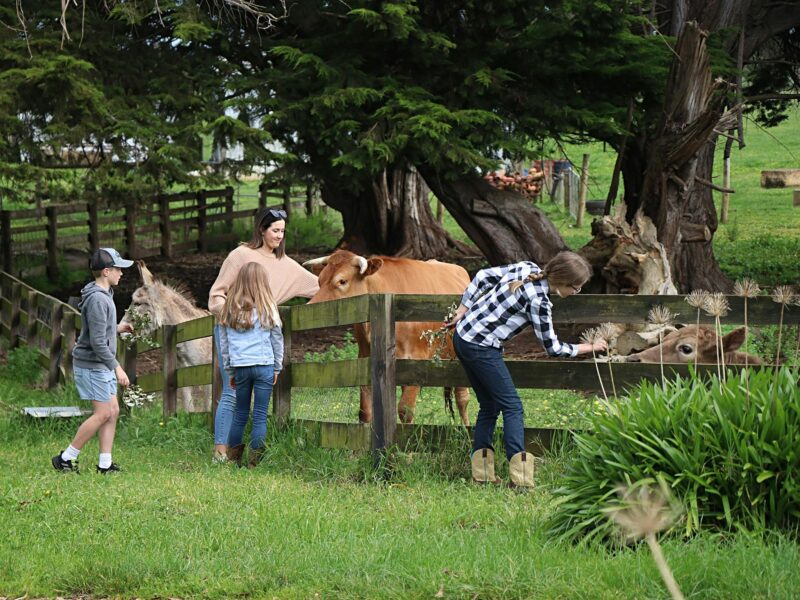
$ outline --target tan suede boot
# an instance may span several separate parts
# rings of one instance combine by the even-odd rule
[[[242,458],[244,450],[244,444],[239,444],[239,445],[228,448],[227,455],[228,461],[233,462],[238,466],[241,466],[242,462]]]
[[[520,452],[511,457],[509,464],[509,473],[511,481],[511,487],[525,489],[529,489],[534,487],[534,458],[532,454],[525,452]]]
[[[495,476],[494,451],[490,448],[484,448],[474,451],[471,456],[472,478],[474,482],[482,484],[500,484],[500,479]]]
[[[251,469],[255,468],[260,462],[265,452],[265,447],[262,447],[254,449],[252,447],[250,450],[248,460],[248,468]]]

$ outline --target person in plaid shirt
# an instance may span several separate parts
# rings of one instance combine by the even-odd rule
[[[531,487],[533,483],[533,456],[524,451],[523,406],[502,356],[504,342],[519,334],[529,323],[549,355],[568,357],[607,349],[606,342],[571,344],[559,341],[552,324],[550,292],[565,298],[579,292],[593,272],[587,261],[574,252],[562,251],[550,260],[543,269],[533,262],[526,261],[479,271],[465,290],[454,318],[446,325],[454,327],[454,349],[478,398],[479,410],[475,427],[473,449],[471,457],[473,480],[483,483],[500,483],[494,472],[494,452],[492,445],[497,418],[502,411],[504,423],[504,441],[512,485],[519,487]]]

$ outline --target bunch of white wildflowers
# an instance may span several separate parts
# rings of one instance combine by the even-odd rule
[[[447,346],[448,338],[452,336],[452,328],[445,325],[443,325],[437,329],[429,329],[421,332],[420,339],[426,340],[429,348],[433,347],[433,354],[431,359],[437,367],[443,364],[442,353],[446,350]],[[444,323],[449,323],[456,316],[456,312],[458,307],[457,302],[450,305],[447,313],[443,319]]]
[[[155,394],[144,392],[141,387],[135,384],[132,384],[123,391],[122,396],[123,402],[130,408],[140,408],[152,404],[155,399]]]
[[[133,328],[133,332],[123,336],[123,341],[128,349],[134,348],[141,342],[149,349],[157,348],[158,344],[154,339],[151,334],[145,333],[150,330],[151,324],[151,318],[149,313],[144,312],[140,312],[134,307],[130,307],[127,312],[128,317]]]

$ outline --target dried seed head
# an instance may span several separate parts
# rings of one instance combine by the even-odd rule
[[[668,489],[662,488],[652,489],[649,485],[640,485],[635,490],[623,485],[616,489],[620,499],[619,506],[610,510],[610,516],[623,530],[627,537],[635,539],[642,538],[659,532],[669,527],[675,520],[679,513],[678,507],[671,502]]]
[[[671,325],[677,315],[662,305],[657,305],[649,311],[647,319],[650,323],[657,325]]]
[[[778,303],[783,305],[790,304],[793,300],[793,290],[791,286],[784,285],[775,287],[771,296],[773,300]]]
[[[706,300],[709,292],[702,290],[694,290],[686,296],[685,301],[691,306],[698,309],[702,309],[705,305]]]
[[[755,297],[759,295],[761,291],[761,289],[755,281],[749,278],[743,278],[743,279],[736,281],[734,285],[734,294],[742,297],[749,298]]]
[[[728,301],[724,294],[720,293],[710,293],[707,297],[703,307],[707,314],[714,317],[721,317],[726,315],[730,308]]]
[[[597,328],[591,328],[584,331],[581,336],[581,342],[589,344],[593,344],[601,339]]]
[[[605,322],[607,323],[603,323],[597,328],[598,336],[605,341],[609,342],[617,337],[619,332],[617,326],[609,322]]]

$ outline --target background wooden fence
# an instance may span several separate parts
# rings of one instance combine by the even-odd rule
[[[45,271],[50,279],[56,278],[67,256],[75,256],[81,267],[86,266],[91,252],[98,247],[113,246],[131,260],[155,255],[168,257],[194,252],[206,252],[211,247],[228,246],[240,238],[233,232],[234,222],[244,220],[249,231],[256,208],[236,209],[233,187],[158,195],[152,198],[128,202],[121,206],[102,206],[96,203],[53,204],[37,208],[0,211],[0,259],[3,270],[14,275],[30,275]],[[300,188],[282,187],[277,189],[262,183],[258,195],[258,207],[281,207],[289,213],[302,209],[311,215],[318,200],[311,186]]]
[[[373,423],[368,425],[354,423],[304,422],[318,431],[322,446],[380,450],[389,445],[414,439],[434,448],[451,433],[464,431],[458,426],[398,425],[396,413],[396,385],[448,386],[468,386],[467,378],[457,361],[447,361],[441,366],[423,360],[398,360],[395,355],[395,323],[399,321],[440,321],[456,296],[364,295],[332,302],[281,308],[286,348],[283,372],[274,391],[273,411],[277,422],[284,423],[291,418],[292,388],[333,388],[372,385]],[[7,273],[1,273],[0,333],[13,347],[23,342],[40,350],[43,363],[49,367],[51,385],[70,374],[68,352],[80,319],[74,309],[34,290]],[[165,416],[176,414],[178,388],[219,383],[215,362],[177,369],[176,344],[212,335],[213,317],[206,317],[176,325],[165,325],[157,335],[163,357],[162,372],[139,375],[135,382],[146,392],[161,392]],[[580,295],[567,300],[554,298],[556,324],[593,325],[600,322],[643,323],[650,309],[661,304],[677,315],[677,322],[694,323],[698,314],[679,296],[638,296]],[[320,363],[290,361],[293,332],[351,324],[369,322],[372,353],[370,357]],[[512,376],[518,388],[572,389],[599,393],[601,386],[593,360],[507,361]],[[659,380],[662,371],[659,364],[612,363],[614,383],[620,392],[644,379]],[[767,296],[748,300],[748,323],[752,325],[776,325],[779,321],[780,307]],[[526,429],[526,444],[530,451],[540,452],[559,430],[547,429]],[[744,299],[730,296],[731,312],[723,319],[727,325],[744,322]],[[120,360],[129,376],[135,377],[137,349],[126,351],[120,343]],[[788,306],[783,315],[783,325],[800,325],[800,309]],[[612,388],[608,366],[601,365],[600,374],[606,391]],[[688,375],[687,365],[668,365],[667,373]],[[697,372],[716,372],[716,365],[698,365]],[[712,318],[702,314],[702,323],[713,323]],[[50,324],[43,323],[42,315],[50,315]]]

